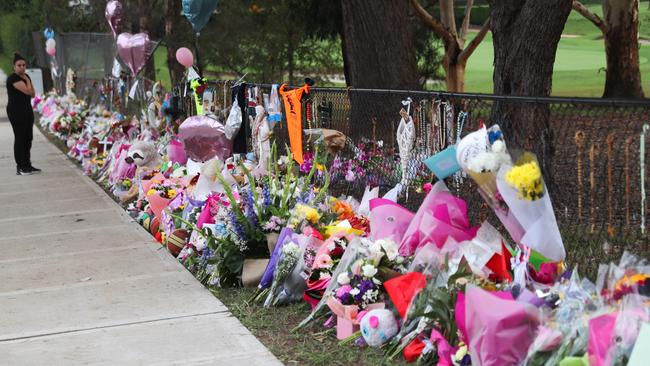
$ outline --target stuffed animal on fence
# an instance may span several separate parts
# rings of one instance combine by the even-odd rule
[[[360,321],[360,329],[363,337],[367,344],[372,347],[379,347],[381,346],[395,336],[399,330],[397,322],[392,312],[386,309],[374,309],[367,312]]]
[[[135,174],[135,178],[136,180],[130,189],[122,198],[122,202],[129,202],[137,196],[140,184],[139,180],[142,175],[158,168],[161,163],[161,160],[153,141],[138,141],[131,145],[125,158],[126,162],[133,163],[137,166]]]

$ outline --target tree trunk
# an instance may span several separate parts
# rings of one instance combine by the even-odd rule
[[[457,63],[447,67],[445,71],[446,71],[446,79],[447,91],[452,92],[464,92],[464,85],[466,64]]]
[[[464,92],[465,67],[466,63],[459,61],[459,56],[462,50],[460,48],[458,42],[455,41],[450,44],[445,46],[445,55],[443,61],[443,65],[446,75],[446,81],[447,91],[452,92]]]
[[[604,19],[608,27],[604,37],[607,60],[606,82],[603,97],[610,98],[643,98],[644,94],[642,88],[639,64],[639,45],[638,41],[639,15],[639,0],[603,0],[603,7]]]
[[[287,55],[288,71],[289,85],[294,85],[294,55],[295,51],[294,42],[294,36],[293,31],[289,30],[288,35]]]
[[[413,33],[409,21],[407,12],[408,4],[400,0],[342,0],[343,30],[345,37],[345,52],[349,77],[349,84],[356,88],[374,88],[414,90],[419,88]]]
[[[343,19],[344,46],[346,81],[349,86],[356,88],[415,90],[420,90],[418,79],[414,39],[407,12],[409,4],[401,0],[346,0],[341,2]],[[343,132],[353,139],[357,139],[363,136],[367,137],[367,128],[358,128],[357,126],[370,126],[373,120],[381,121],[384,126],[390,126],[390,121],[396,121],[393,125],[397,126],[400,116],[401,101],[406,96],[394,93],[371,94],[352,90],[348,93],[350,100],[350,129]],[[375,138],[386,141],[392,141],[397,131],[390,128],[381,128],[381,134]],[[385,149],[393,148],[386,143]]]
[[[564,26],[572,7],[572,0],[515,0],[509,1],[491,0],[490,4],[491,10],[491,24],[494,48],[494,94],[501,95],[528,96],[546,97],[551,94],[553,68],[557,48]],[[500,124],[508,140],[509,146],[525,148],[536,153],[545,173],[545,178],[551,179],[549,171],[552,154],[551,145],[550,112],[547,104],[495,102],[492,109],[492,122]]]
[[[149,12],[151,11],[150,0],[138,0],[139,27],[140,32],[148,33],[150,37],[152,37],[150,24],[149,17]],[[143,76],[150,80],[156,80],[154,58],[153,54],[147,61],[144,68]]]
[[[165,34],[167,49],[167,64],[170,76],[171,86],[176,85],[181,82],[184,75],[183,66],[178,63],[175,56],[176,50],[179,46],[177,39],[174,35],[176,30],[175,25],[181,21],[180,12],[181,14],[180,2],[175,0],[165,0],[164,4],[165,20]]]

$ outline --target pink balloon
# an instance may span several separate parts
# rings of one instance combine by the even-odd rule
[[[46,48],[46,53],[50,56],[55,56],[56,54],[56,48]]]
[[[145,33],[132,34],[128,33],[121,33],[117,38],[117,50],[121,60],[129,66],[134,76],[138,74],[146,64],[147,60],[151,57],[154,50],[154,43],[149,39],[149,35]]]
[[[117,0],[112,0],[107,3],[105,10],[105,16],[110,28],[111,28],[114,37],[120,32],[121,28],[123,14],[123,10],[121,2]]]
[[[178,62],[182,65],[187,68],[191,67],[193,64],[193,55],[191,51],[187,48],[186,47],[182,47],[176,50],[176,58]]]
[[[188,157],[196,161],[206,161],[216,157],[224,160],[231,155],[232,147],[232,142],[225,137],[224,125],[215,119],[205,116],[190,116],[180,125],[178,136],[182,141]]]

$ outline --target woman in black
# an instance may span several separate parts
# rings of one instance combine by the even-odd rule
[[[30,78],[26,73],[26,62],[24,58],[15,53],[13,62],[14,72],[6,80],[8,98],[7,113],[12,126],[15,138],[14,143],[14,155],[17,166],[17,175],[29,175],[41,171],[31,165],[30,154],[33,136],[33,129],[34,117],[31,105],[31,98],[35,96],[35,92]]]

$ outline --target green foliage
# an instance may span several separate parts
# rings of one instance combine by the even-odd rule
[[[5,14],[0,17],[0,39],[2,46],[2,51],[7,55],[13,55],[14,52],[18,52],[23,53],[23,49],[26,42],[26,38],[29,37],[29,28],[27,25],[25,20],[19,14]]]

